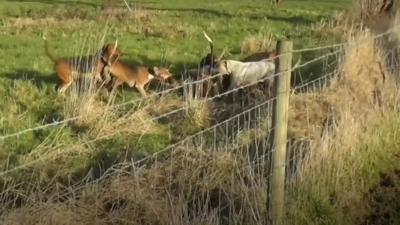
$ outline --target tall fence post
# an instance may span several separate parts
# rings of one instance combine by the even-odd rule
[[[271,194],[271,206],[270,204],[272,224],[275,225],[281,224],[284,211],[284,197],[285,177],[286,155],[287,136],[288,116],[289,105],[290,87],[292,56],[293,43],[289,41],[280,41],[277,45],[277,53],[279,57],[277,61],[276,71],[278,75],[275,79],[275,84],[274,88],[276,99],[273,110],[272,125],[274,129],[273,136],[273,142],[274,150],[272,156],[272,171]]]

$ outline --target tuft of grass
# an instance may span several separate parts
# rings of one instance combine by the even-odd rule
[[[251,36],[244,39],[241,45],[241,54],[244,55],[248,55],[253,53],[262,52],[270,52],[276,49],[276,42],[272,37],[271,35],[259,35],[255,36]]]
[[[185,116],[184,120],[180,122],[173,128],[176,134],[180,135],[188,135],[193,134],[203,129],[211,124],[211,112],[210,103],[206,101],[200,100],[186,100],[186,109]]]

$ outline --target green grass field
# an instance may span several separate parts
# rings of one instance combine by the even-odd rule
[[[294,40],[297,48],[313,46],[332,41],[332,36],[322,34],[316,29],[311,29],[312,25],[317,27],[317,23],[332,16],[335,11],[347,7],[347,1],[338,1],[334,3],[330,1],[289,1],[277,10],[273,8],[263,0],[256,0],[250,4],[239,1],[200,1],[144,1],[136,6],[137,12],[129,13],[121,1],[119,9],[110,16],[105,15],[102,4],[95,1],[70,3],[66,4],[58,1],[5,1],[0,4],[1,26],[1,48],[8,57],[3,58],[1,62],[1,74],[38,72],[39,77],[48,75],[52,73],[51,63],[43,53],[43,42],[41,36],[45,33],[49,36],[51,47],[57,56],[69,56],[82,47],[82,36],[86,36],[92,41],[97,37],[102,36],[105,28],[109,28],[106,39],[112,41],[117,37],[120,41],[122,50],[126,53],[125,59],[144,64],[160,64],[161,57],[165,55],[167,63],[174,64],[177,73],[185,65],[190,66],[197,65],[198,61],[208,50],[207,44],[200,31],[206,30],[216,43],[217,49],[228,48],[229,52],[234,58],[240,56],[242,43],[252,37],[271,37],[275,39],[289,38]]]
[[[58,57],[64,57],[89,53],[100,46],[100,39],[105,35],[106,43],[119,39],[119,47],[125,54],[123,60],[133,64],[143,64],[148,66],[173,65],[172,70],[178,78],[183,68],[193,68],[209,50],[208,45],[202,34],[203,29],[212,37],[219,52],[225,47],[228,51],[226,57],[235,59],[244,57],[252,52],[266,47],[268,40],[289,39],[293,40],[296,48],[310,47],[335,42],[335,37],[329,33],[324,33],[319,29],[321,21],[329,19],[336,12],[349,6],[349,1],[287,1],[277,10],[263,0],[256,0],[249,3],[237,0],[231,1],[178,1],[174,0],[145,1],[130,4],[134,12],[129,13],[122,1],[112,1],[111,5],[98,1],[0,1],[0,47],[4,57],[0,57],[0,93],[3,97],[0,101],[0,134],[4,135],[65,117],[60,111],[64,102],[54,90],[57,82],[52,62],[44,53],[44,42],[41,36],[45,34],[49,41],[52,53]],[[11,138],[3,143],[3,156],[10,152],[21,154],[29,153],[51,133],[52,129],[25,134],[17,140]],[[135,90],[123,92],[119,99],[124,102],[138,97]],[[76,132],[68,128],[63,130],[67,139],[76,139]]]

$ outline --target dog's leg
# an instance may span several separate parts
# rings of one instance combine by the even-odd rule
[[[101,83],[103,82],[103,80],[100,73],[96,73],[94,79],[95,77],[95,81]]]
[[[147,94],[143,87],[141,86],[136,86],[136,88],[144,98],[145,96],[146,98]]]
[[[111,81],[110,68],[109,64],[108,66],[107,64],[104,68],[103,75],[104,79],[104,83],[107,84]]]
[[[119,79],[117,79],[114,84],[113,89],[116,89],[124,83],[125,82]]]
[[[62,84],[62,85],[58,90],[59,93],[64,93],[69,86],[71,86],[72,82],[71,80],[70,82]]]

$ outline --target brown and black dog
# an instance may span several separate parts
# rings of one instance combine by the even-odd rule
[[[96,80],[101,82],[105,66],[109,65],[118,59],[122,54],[117,48],[117,43],[104,45],[96,54],[87,56],[79,57],[63,58],[57,59],[50,53],[47,40],[44,37],[45,43],[45,50],[46,54],[54,63],[54,68],[59,78],[62,83],[58,90],[61,93],[65,92],[66,89],[73,83],[74,79],[74,74],[78,73],[83,73],[85,74],[90,73],[94,74]]]
[[[144,66],[133,67],[121,61],[116,61],[111,65],[107,69],[111,76],[116,78],[114,85],[114,89],[121,85],[125,83],[130,87],[135,87],[139,91],[142,96],[146,96],[147,94],[145,90],[145,86],[153,79],[156,78],[162,81],[166,81],[173,76],[167,68],[162,68],[154,67],[151,69]]]

